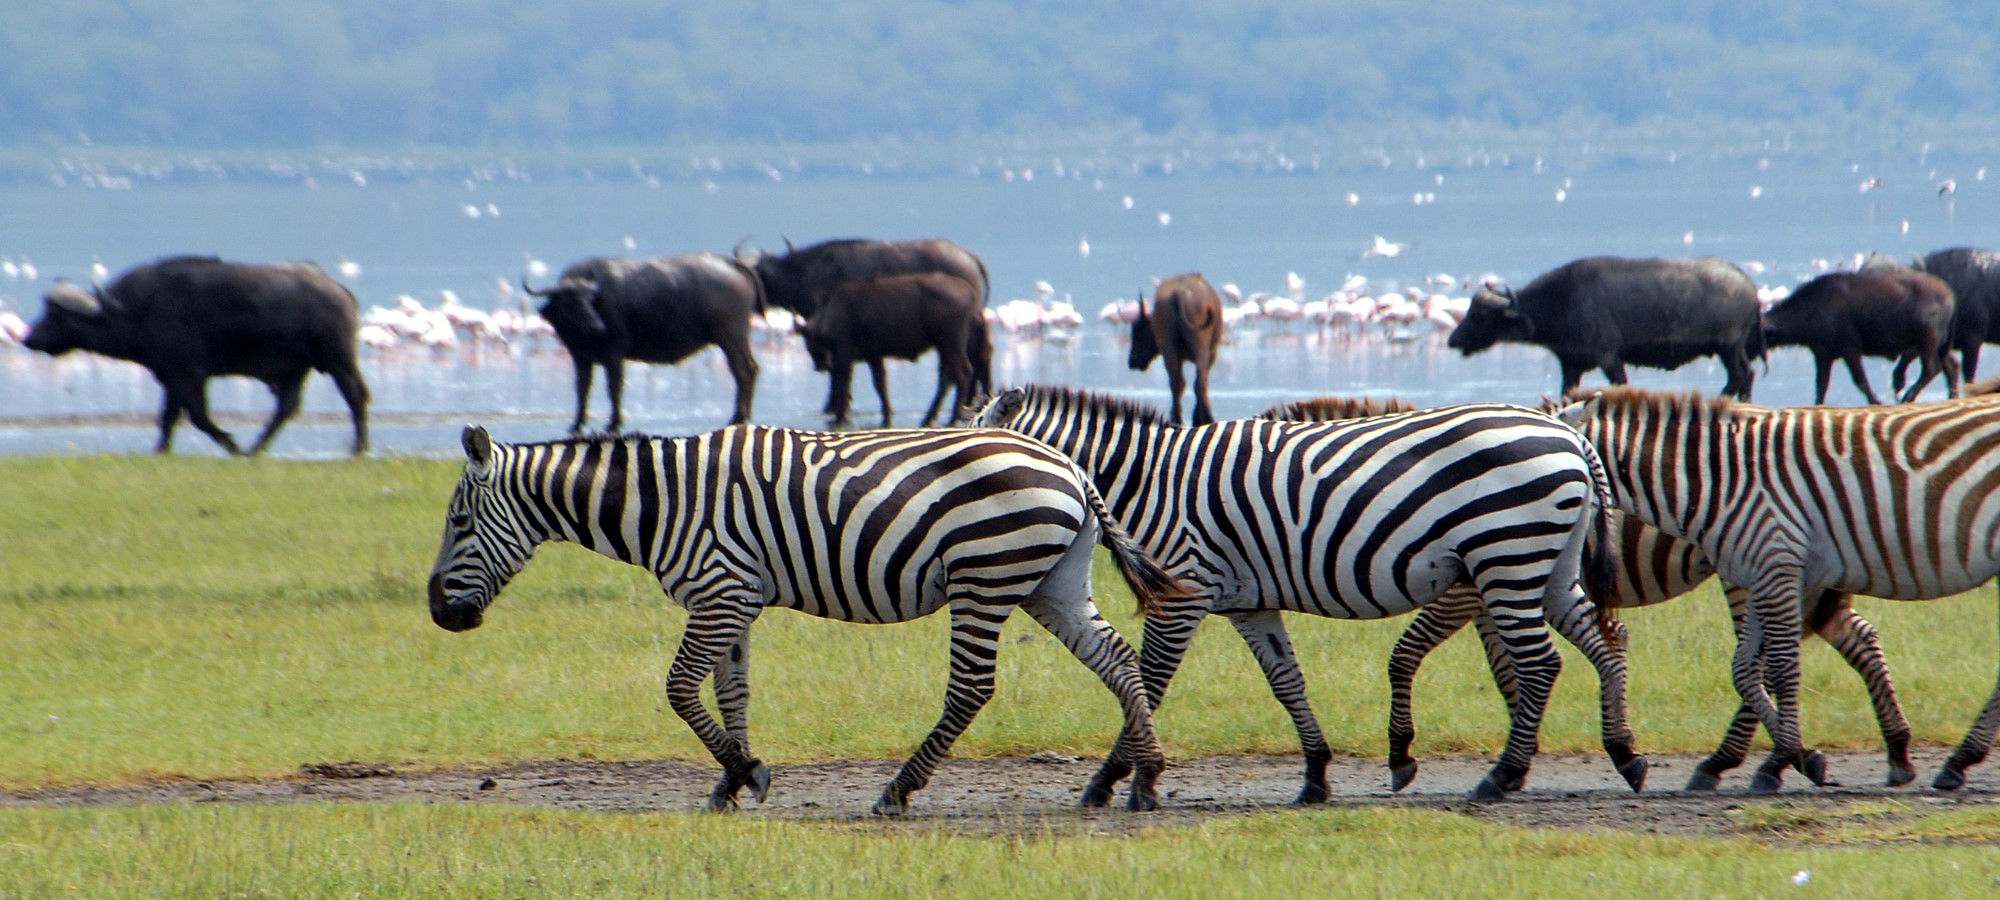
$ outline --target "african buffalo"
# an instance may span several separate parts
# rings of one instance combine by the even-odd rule
[[[758,254],[746,261],[753,265],[773,306],[789,309],[807,318],[814,316],[827,295],[842,284],[853,281],[865,281],[888,275],[935,273],[957,277],[974,286],[982,307],[990,296],[990,284],[985,264],[974,252],[945,239],[886,241],[862,239],[835,239],[796,249],[787,241],[787,254]]]
[[[1141,294],[1139,316],[1131,324],[1131,347],[1127,363],[1132,370],[1144,371],[1156,357],[1164,360],[1172,397],[1170,412],[1171,422],[1181,422],[1181,398],[1185,383],[1181,363],[1190,361],[1195,367],[1192,424],[1198,426],[1214,422],[1208,391],[1208,374],[1224,337],[1224,324],[1221,300],[1215,290],[1198,272],[1169,277],[1156,287],[1153,308],[1149,311]]]
[[[1942,279],[1953,290],[1955,309],[1950,345],[1960,352],[1962,378],[1966,381],[1975,380],[1982,345],[1987,342],[2000,342],[2000,252],[1967,247],[1957,247],[1930,253],[1916,262],[1915,269]]]
[[[540,309],[573,359],[578,410],[569,431],[582,432],[595,366],[604,367],[612,412],[606,429],[616,434],[622,428],[623,366],[626,360],[669,364],[679,362],[711,344],[721,348],[737,388],[732,424],[749,421],[759,366],[750,352],[750,317],[766,308],[765,294],[756,273],[739,261],[713,253],[697,253],[669,258],[639,261],[592,257],[566,267],[556,285],[541,291],[522,283],[529,294],[545,299]]]
[[[1950,397],[1959,395],[1959,363],[1947,352],[1955,303],[1949,286],[1937,277],[1905,269],[1901,271],[1830,272],[1804,284],[1765,314],[1765,340],[1770,346],[1803,345],[1811,349],[1816,363],[1816,404],[1825,402],[1833,360],[1844,360],[1854,382],[1872,404],[1881,404],[1862,366],[1862,356],[1900,357],[1909,353],[1922,363],[1921,376],[1900,399],[1909,403],[1943,370]]]
[[[835,425],[848,424],[852,367],[857,360],[867,362],[882,408],[882,426],[890,427],[892,414],[884,366],[886,356],[912,360],[935,347],[939,358],[939,385],[921,425],[933,424],[948,388],[956,388],[952,421],[974,401],[975,392],[992,393],[990,381],[980,382],[980,373],[990,372],[991,342],[976,286],[956,277],[932,273],[892,276],[843,284],[828,294],[818,313],[799,327],[816,368],[831,374],[831,387],[826,410]]]
[[[165,390],[156,452],[169,452],[173,432],[182,414],[234,456],[243,453],[234,439],[210,419],[205,394],[206,380],[217,375],[243,375],[263,381],[276,397],[276,409],[249,453],[261,453],[299,406],[304,382],[312,369],[332,376],[352,414],[356,455],[368,449],[366,414],[369,395],[356,361],[357,307],[353,294],[312,263],[250,264],[225,262],[212,257],[172,257],[134,267],[104,287],[89,289],[61,281],[45,295],[45,311],[24,342],[29,349],[57,356],[79,349],[138,363],[151,371]]]
[[[1627,384],[1626,363],[1671,370],[1703,356],[1718,355],[1729,376],[1721,392],[1748,401],[1754,377],[1748,361],[1765,355],[1755,283],[1740,269],[1722,258],[1652,259],[1593,257],[1573,261],[1539,276],[1519,292],[1483,285],[1476,291],[1466,317],[1449,335],[1447,345],[1469,357],[1502,341],[1535,343],[1555,352],[1561,367],[1562,393],[1577,388],[1585,371],[1599,367],[1612,384]]]

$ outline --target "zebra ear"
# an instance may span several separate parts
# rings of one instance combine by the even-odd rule
[[[975,424],[980,427],[1005,428],[1025,402],[1025,391],[1017,387],[1003,391],[991,399],[977,417]]]
[[[1584,423],[1595,416],[1601,403],[1601,395],[1592,394],[1586,397],[1569,397],[1570,402],[1556,407],[1553,413],[1557,419],[1574,428],[1581,428]]]
[[[468,424],[462,434],[462,443],[467,455],[469,467],[478,470],[484,470],[492,461],[492,445],[490,435],[483,427]]]

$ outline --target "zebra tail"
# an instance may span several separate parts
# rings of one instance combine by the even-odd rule
[[[1169,602],[1192,600],[1195,595],[1183,582],[1167,571],[1129,536],[1110,515],[1098,493],[1093,487],[1089,492],[1091,504],[1100,524],[1099,542],[1110,551],[1114,562],[1136,597],[1138,614],[1151,619],[1163,612]]]
[[[1593,518],[1590,539],[1586,541],[1582,578],[1584,590],[1596,609],[1596,621],[1602,634],[1609,641],[1613,636],[1614,604],[1620,560],[1613,520],[1615,505],[1607,473],[1599,455],[1587,438],[1580,441],[1590,468],[1593,492]]]

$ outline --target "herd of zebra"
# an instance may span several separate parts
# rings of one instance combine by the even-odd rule
[[[1154,809],[1164,759],[1151,722],[1203,616],[1224,615],[1238,631],[1295,724],[1305,760],[1299,803],[1326,801],[1329,748],[1310,707],[1283,613],[1366,620],[1418,612],[1391,654],[1390,768],[1398,791],[1414,778],[1410,683],[1426,652],[1468,623],[1475,624],[1511,714],[1505,749],[1471,796],[1492,801],[1524,786],[1560,661],[1550,629],[1580,649],[1599,675],[1603,745],[1617,771],[1638,791],[1648,770],[1626,718],[1626,631],[1607,610],[1666,602],[1718,573],[1726,585],[1737,637],[1732,676],[1743,702],[1718,750],[1698,767],[1688,789],[1711,789],[1746,757],[1758,725],[1775,747],[1749,784],[1753,793],[1778,790],[1786,767],[1824,784],[1824,759],[1804,745],[1798,724],[1799,642],[1809,624],[1865,678],[1887,746],[1890,785],[1910,782],[1909,738],[1875,629],[1852,609],[1849,592],[1912,601],[1964,593],[2000,573],[2000,398],[1978,390],[1961,399],[1893,407],[1765,409],[1736,401],[1614,387],[1531,409],[1487,402],[1419,410],[1395,403],[1323,399],[1277,406],[1257,417],[1183,428],[1153,406],[1063,386],[1003,390],[964,428],[815,433],[742,424],[691,437],[619,435],[506,445],[468,426],[465,463],[427,588],[433,621],[455,632],[480,625],[486,607],[543,541],[564,540],[649,570],[689,618],[666,685],[669,702],[724,769],[706,808],[732,810],[743,787],[764,799],[770,772],[748,749],[748,625],[769,606],[850,622],[901,622],[949,608],[951,673],[942,717],[873,806],[879,814],[899,814],[991,695],[1001,627],[1017,606],[1050,631],[1118,697],[1125,719],[1113,749],[1081,793],[1084,806],[1106,805],[1129,775],[1128,807]],[[1102,543],[1138,598],[1144,636],[1137,653],[1100,615],[1092,599],[1089,556]],[[2000,688],[1932,784],[1952,790],[1989,751],[2000,716]],[[701,704],[700,685],[712,677],[720,723]]]

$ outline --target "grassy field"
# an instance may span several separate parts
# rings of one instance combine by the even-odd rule
[[[684,619],[641,571],[559,544],[544,549],[475,631],[453,636],[431,625],[422,592],[457,463],[398,458],[329,462],[133,457],[0,458],[0,786],[116,782],[148,777],[282,776],[309,762],[358,759],[416,768],[551,757],[706,759],[706,753],[664,705],[660,687]],[[590,893],[596,877],[618,892],[687,889],[880,893],[870,888],[1092,892],[1092,883],[1188,892],[1174,861],[1192,855],[1223,878],[1252,874],[1232,852],[1300,858],[1269,870],[1273,888],[1328,884],[1384,893],[1408,876],[1433,889],[1543,887],[1546,868],[1642,881],[1663,871],[1688,872],[1687,892],[1776,892],[1797,866],[1791,851],[1704,852],[1703,843],[1529,835],[1430,812],[1338,811],[1153,831],[1112,841],[1062,833],[1031,840],[961,838],[811,825],[489,810],[299,807],[278,809],[0,810],[0,880],[0,894],[59,892],[88,873],[126,872],[142,887],[146,872],[184,872],[188,892],[373,893]],[[778,611],[754,626],[752,742],[767,761],[905,756],[939,713],[946,663],[944,619],[871,629]],[[1633,613],[1632,708],[1644,750],[1706,751],[1733,709],[1726,609],[1716,592]],[[1862,613],[1878,624],[1919,740],[1955,743],[1993,687],[1995,607],[1990,590],[1924,605],[1862,601]],[[1022,615],[1002,653],[998,696],[956,747],[956,756],[1103,752],[1117,728],[1116,707],[1094,678]],[[1296,751],[1296,736],[1231,628],[1208,623],[1158,719],[1170,755]],[[1295,617],[1290,622],[1328,739],[1345,752],[1384,753],[1386,651],[1406,620],[1352,624]],[[1498,750],[1505,716],[1472,640],[1459,638],[1435,656],[1418,683],[1419,754]],[[1819,746],[1879,747],[1862,685],[1825,646],[1808,645],[1805,711],[1808,740]],[[1543,738],[1544,750],[1596,750],[1595,680],[1579,656],[1566,650],[1566,667]],[[1126,635],[1137,636],[1124,586],[1100,564],[1099,601]],[[904,880],[866,883],[828,860],[847,859]],[[1946,871],[1961,851],[1925,851],[1911,863]],[[1877,850],[1840,850],[1835,857],[1861,874]],[[1489,848],[1448,867],[1425,859],[1474,846]],[[1086,881],[1074,871],[1129,873],[1131,880]],[[1408,853],[1362,852],[1389,839]],[[356,862],[336,848],[376,845]],[[1967,826],[1983,837],[1997,827],[1984,819]],[[43,880],[19,881],[22,860]]]

